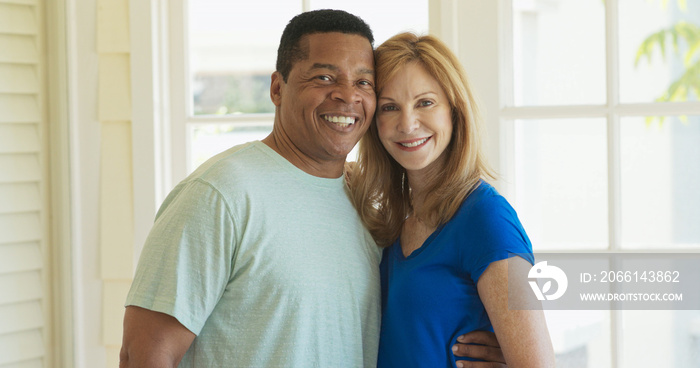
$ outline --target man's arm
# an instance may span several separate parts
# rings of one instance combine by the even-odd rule
[[[473,361],[464,361],[457,360],[457,367],[462,368],[506,368],[505,359],[502,351],[495,334],[489,331],[473,331],[463,335],[459,336],[457,340],[459,342],[452,347],[454,355],[458,357],[466,357],[484,360],[483,362]]]
[[[120,353],[120,368],[138,368],[142,367],[157,368],[173,368],[177,366],[196,336],[173,317],[165,314],[134,306],[128,306],[125,311],[124,324],[123,343]]]

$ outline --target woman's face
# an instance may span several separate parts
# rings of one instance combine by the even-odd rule
[[[386,84],[378,97],[376,119],[379,136],[382,143],[391,156],[411,174],[441,169],[446,157],[445,151],[450,141],[452,133],[451,108],[446,95],[438,83],[419,62],[411,62],[400,69]]]

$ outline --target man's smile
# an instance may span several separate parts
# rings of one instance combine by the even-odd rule
[[[357,119],[354,117],[349,116],[324,114],[320,116],[324,119],[329,122],[336,124],[341,127],[347,127],[355,123]]]

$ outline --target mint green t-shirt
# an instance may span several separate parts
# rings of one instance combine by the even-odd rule
[[[344,178],[332,179],[314,177],[298,169],[261,142],[251,142],[231,149],[212,158],[174,188],[163,204],[143,249],[126,305],[133,305],[171,315],[197,336],[181,362],[180,367],[374,367],[376,363],[380,319],[379,250],[362,224],[349,199]]]

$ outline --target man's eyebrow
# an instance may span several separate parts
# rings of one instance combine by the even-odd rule
[[[360,75],[361,74],[369,74],[373,76],[374,76],[375,73],[374,69],[367,68],[363,68],[359,70]]]
[[[331,64],[318,63],[314,63],[309,70],[326,69],[336,72],[339,70],[338,66]],[[368,74],[374,76],[375,72],[374,73],[374,69],[368,68],[362,68],[358,70],[359,74]]]
[[[310,70],[321,69],[327,69],[335,71],[339,70],[338,69],[338,67],[332,64],[314,63],[310,69]]]

